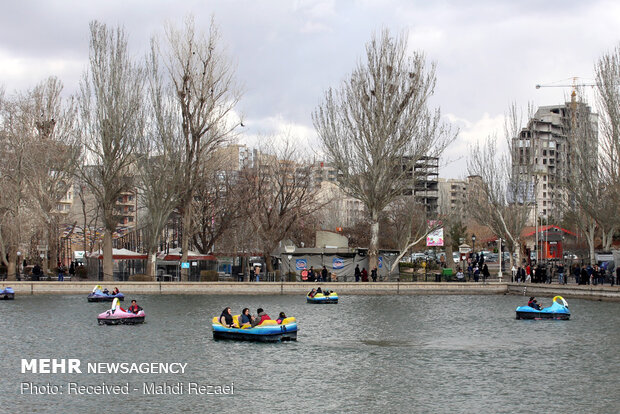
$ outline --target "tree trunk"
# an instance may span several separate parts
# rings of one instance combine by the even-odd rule
[[[589,257],[590,265],[595,265],[596,263],[595,259],[594,244],[594,232],[592,231],[590,232],[586,232],[586,239],[588,244],[589,250]]]
[[[446,246],[445,250],[446,256],[446,267],[453,269],[451,270],[455,270],[455,265],[453,257],[452,240],[452,238],[449,229],[444,228],[444,246]]]
[[[374,269],[377,265],[378,250],[379,234],[379,223],[378,216],[377,212],[371,212],[371,223],[370,228],[371,232],[370,243],[368,251],[368,265],[369,269]]]
[[[16,263],[16,259],[12,257],[12,254],[9,258],[7,269],[7,280],[14,281],[16,280],[16,272],[17,268]]]
[[[150,280],[156,280],[156,253],[154,252],[150,252],[149,254],[146,272],[147,279]]]
[[[113,257],[112,236],[112,232],[106,228],[104,232],[103,258],[103,281],[113,281]]]
[[[184,208],[183,220],[182,239],[182,253],[181,262],[188,262],[189,239],[192,213],[191,212],[191,201],[192,197],[190,197]],[[189,269],[181,268],[181,281],[189,281]]]
[[[264,255],[266,268],[266,272],[273,272],[274,270],[273,268],[272,257],[270,253],[265,252]],[[265,275],[262,277],[266,277],[266,273]]]

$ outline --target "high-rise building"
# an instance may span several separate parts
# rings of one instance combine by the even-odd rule
[[[521,181],[531,183],[535,197],[529,222],[533,224],[536,218],[557,220],[561,218],[563,207],[568,200],[565,184],[570,178],[573,155],[577,145],[573,142],[580,133],[575,126],[584,119],[591,124],[592,137],[587,144],[596,149],[598,145],[597,124],[597,117],[586,104],[577,102],[573,100],[562,105],[546,106],[539,107],[535,114],[529,121],[526,127],[521,130],[520,134],[512,139],[513,163],[513,177],[521,176]]]
[[[454,214],[463,220],[465,216],[465,211],[468,191],[468,181],[461,179],[454,179],[438,178],[438,197],[439,213],[443,215]]]
[[[410,163],[402,167],[406,170],[409,183],[403,191],[403,195],[408,196],[413,196],[415,202],[423,205],[426,211],[427,217],[435,217],[438,212],[439,186],[438,178],[439,172],[439,158],[427,156],[423,156],[415,161],[412,166]]]

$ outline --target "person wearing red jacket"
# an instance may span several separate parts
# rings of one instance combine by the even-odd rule
[[[257,310],[257,314],[256,318],[252,321],[252,326],[257,326],[261,324],[266,320],[271,320],[271,318],[266,314],[262,308],[258,308]]]

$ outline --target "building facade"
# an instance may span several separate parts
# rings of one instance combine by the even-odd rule
[[[577,114],[585,114],[585,118],[590,124],[590,131],[594,131],[593,135],[587,144],[595,153],[598,145],[597,124],[597,115],[592,112],[589,106],[577,102],[573,100],[562,105],[546,106],[539,107],[535,114],[529,121],[526,127],[521,130],[520,134],[512,139],[513,176],[519,177],[520,181],[530,183],[534,197],[529,223],[533,225],[537,217],[540,222],[547,222],[561,219],[564,206],[568,203],[568,197],[565,185],[570,178],[573,155],[576,150],[575,139],[579,139],[579,132],[575,126]]]

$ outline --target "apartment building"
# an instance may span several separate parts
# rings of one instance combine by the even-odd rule
[[[518,136],[512,139],[513,169],[513,175],[522,177],[523,181],[531,183],[535,197],[529,222],[533,225],[537,216],[541,220],[560,220],[563,207],[568,201],[565,184],[570,177],[573,153],[576,149],[574,141],[580,133],[575,126],[577,114],[591,124],[590,129],[592,137],[588,137],[588,143],[594,154],[598,145],[598,125],[597,117],[586,104],[576,102],[573,97],[573,100],[562,105],[544,106],[540,107],[522,130]]]

